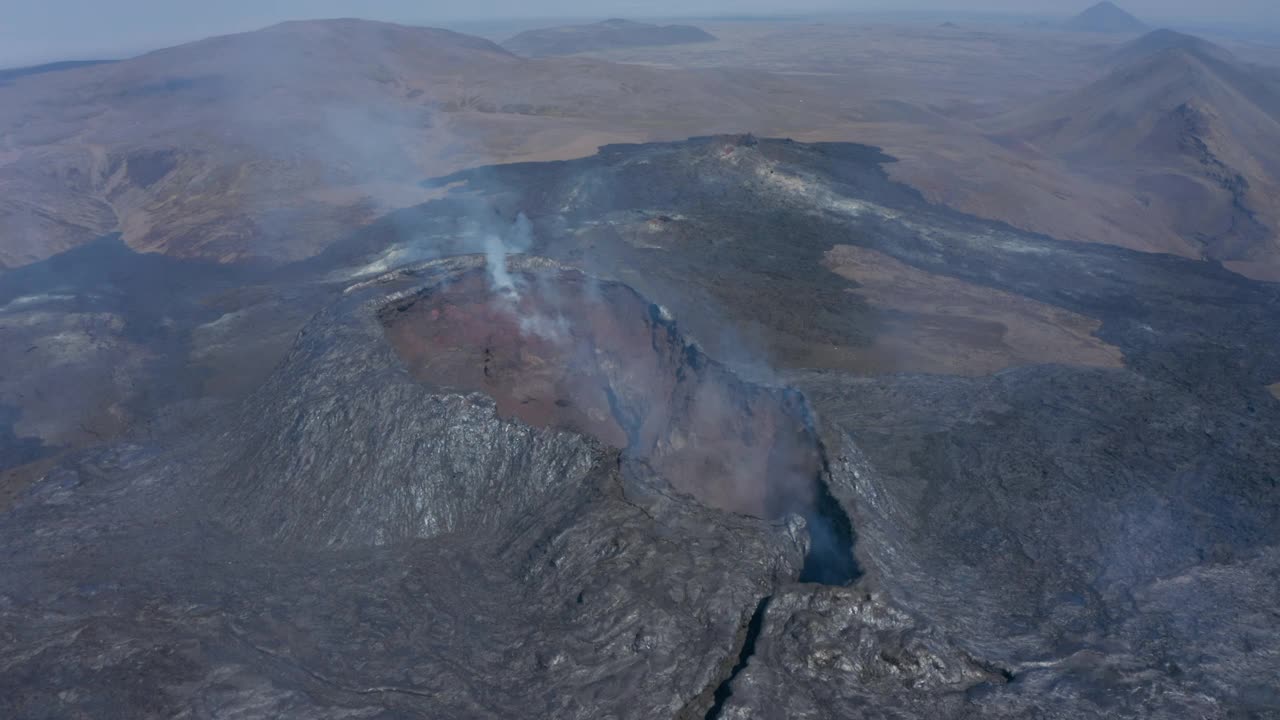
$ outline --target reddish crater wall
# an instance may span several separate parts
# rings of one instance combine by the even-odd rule
[[[516,292],[494,292],[487,273],[477,269],[385,309],[380,316],[391,342],[417,380],[442,389],[484,392],[496,401],[500,415],[542,427],[554,427],[587,434],[649,463],[675,487],[716,508],[771,518],[793,511],[804,515],[814,505],[822,459],[797,395],[744,383],[686,343],[660,310],[620,283],[599,283],[572,271],[515,274]]]

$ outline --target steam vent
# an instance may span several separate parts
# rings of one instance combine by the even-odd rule
[[[711,508],[775,521],[793,514],[805,517],[811,540],[805,579],[840,584],[855,576],[850,521],[826,490],[824,456],[802,397],[794,391],[765,388],[742,381],[686,340],[666,312],[621,283],[599,281],[576,271],[548,266],[503,277],[497,285],[484,268],[472,269],[385,307],[378,315],[394,348],[415,378],[436,391],[479,392],[493,399],[501,418],[586,435],[622,452],[622,462],[643,464],[678,491]]]

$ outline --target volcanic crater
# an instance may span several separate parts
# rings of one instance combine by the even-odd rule
[[[838,584],[850,582],[859,574],[852,552],[853,532],[848,516],[828,491],[825,454],[804,398],[795,390],[765,387],[742,380],[686,339],[666,311],[619,282],[601,281],[570,269],[529,270],[499,277],[478,267],[388,306],[378,314],[391,344],[416,380],[437,390],[484,393],[495,401],[500,417],[589,436],[621,451],[622,462],[647,464],[676,490],[716,509],[773,520],[794,514],[804,517],[810,533],[810,550],[802,580]]]

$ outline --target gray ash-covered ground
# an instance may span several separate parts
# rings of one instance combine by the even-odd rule
[[[0,520],[0,713],[7,717],[722,717],[1266,717],[1280,715],[1280,614],[1275,597],[1280,585],[1280,403],[1265,388],[1280,378],[1280,290],[1205,263],[1058,241],[937,209],[884,177],[879,152],[858,146],[708,138],[673,144],[611,147],[578,162],[499,166],[439,180],[464,183],[446,199],[396,214],[307,263],[244,276],[254,291],[235,317],[313,315],[283,353],[258,359],[251,391],[210,401],[191,389],[156,399],[147,432],[69,456],[35,480]],[[981,377],[868,373],[855,359],[889,324],[823,261],[834,245],[869,247],[921,271],[1013,294],[1102,321],[1097,337],[1122,352],[1124,367],[1024,366]],[[208,317],[194,309],[166,319],[164,357],[207,357]],[[533,228],[501,263],[520,299],[508,302],[484,238],[507,234],[524,213]],[[220,346],[270,347],[289,324],[242,322],[217,336]],[[814,547],[835,548],[822,564],[845,563],[839,573],[814,573]],[[722,447],[730,457],[682,457],[689,447]],[[180,374],[171,358],[155,370],[171,387]],[[845,540],[819,537],[824,522]]]

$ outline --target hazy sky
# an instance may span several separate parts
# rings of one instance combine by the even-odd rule
[[[206,0],[0,0],[0,67],[75,58],[117,57],[213,35],[258,28],[285,19],[349,16],[424,24],[446,24],[469,20],[540,17],[635,17],[796,12],[800,6],[816,11],[921,10],[1070,15],[1086,7],[1093,0],[798,0],[465,0]],[[1280,26],[1280,0],[1120,0],[1120,5],[1153,23],[1199,22],[1246,23]]]

